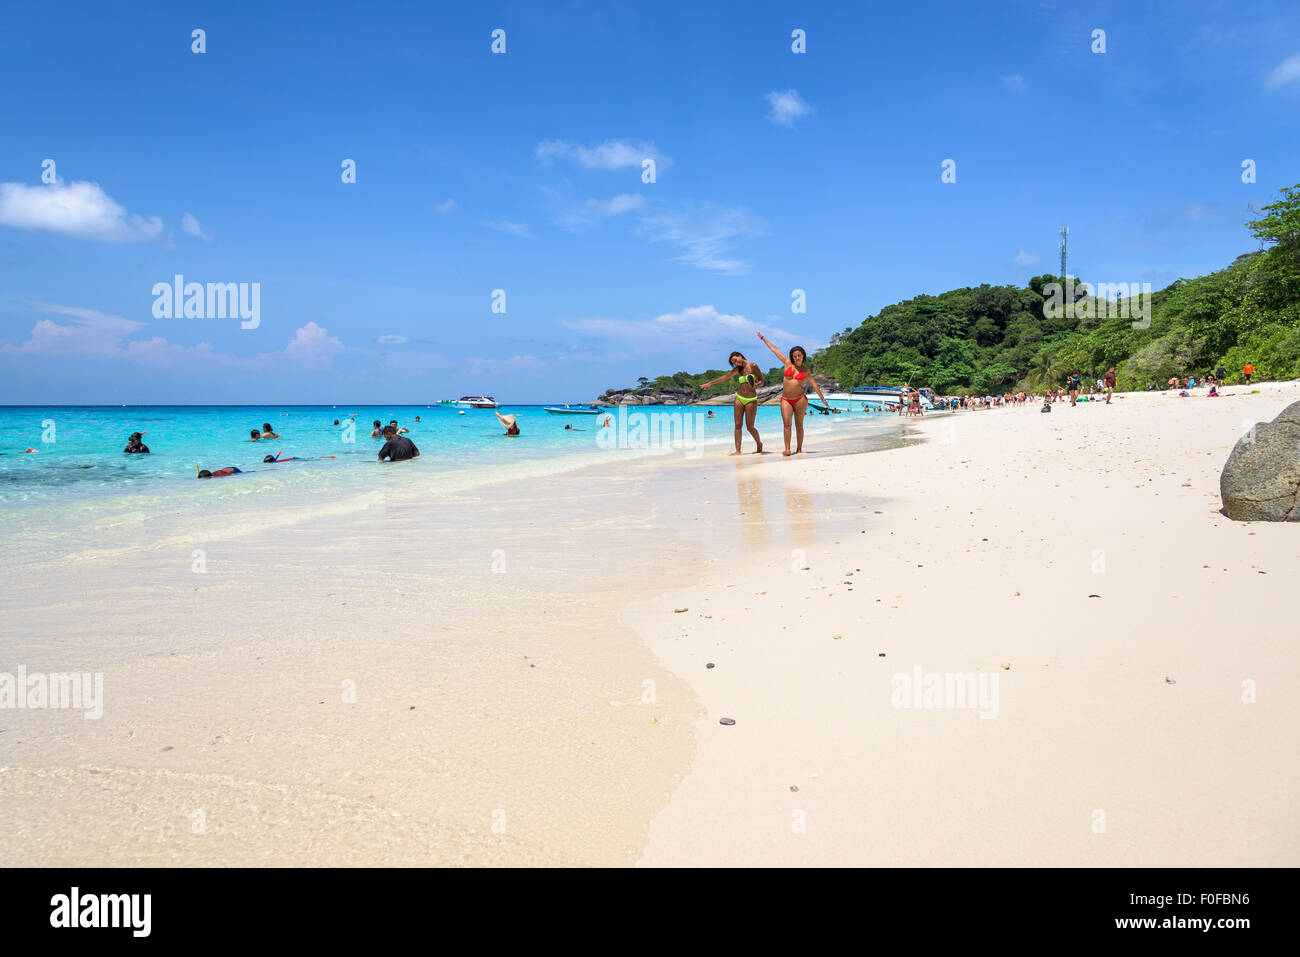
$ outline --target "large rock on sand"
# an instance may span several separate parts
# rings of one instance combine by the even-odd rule
[[[1300,521],[1300,400],[1285,408],[1272,422],[1259,423],[1237,442],[1224,467],[1221,477],[1221,496],[1228,518],[1239,521]]]

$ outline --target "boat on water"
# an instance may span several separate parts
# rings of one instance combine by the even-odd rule
[[[455,400],[444,400],[443,404],[448,404],[454,407],[461,408],[492,409],[500,408],[499,404],[492,396],[463,396]]]
[[[596,415],[606,411],[599,406],[594,404],[579,404],[573,405],[567,404],[563,406],[543,407],[547,413],[556,414]]]
[[[903,400],[901,387],[873,386],[864,386],[845,392],[833,392],[825,394],[828,406],[854,412],[867,411],[889,411],[896,410]],[[937,398],[932,390],[926,387],[917,387],[922,407],[927,410],[937,409]]]

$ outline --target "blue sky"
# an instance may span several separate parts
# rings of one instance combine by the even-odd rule
[[[1059,226],[1070,225],[1071,273],[1093,281],[1165,283],[1220,268],[1254,245],[1242,223],[1282,187],[1300,181],[1300,3],[819,4],[752,2],[389,4],[125,4],[9,5],[0,54],[0,404],[421,403],[481,390],[513,403],[585,400],[641,376],[721,367],[732,348],[762,356],[753,329],[813,348],[892,301],[969,284],[1015,282],[1055,269]],[[155,318],[153,286],[181,273],[187,282],[260,283],[258,327],[227,318]],[[792,289],[806,290],[807,313],[791,312]],[[206,53],[191,52],[193,29],[206,30]],[[491,53],[491,32],[505,30],[506,53]],[[794,29],[806,30],[806,54],[791,52]],[[944,159],[956,161],[956,183],[940,182]],[[1255,160],[1257,183],[1242,183],[1241,163]],[[343,160],[356,161],[356,183],[341,182]],[[645,157],[656,159],[656,182],[641,181]],[[54,159],[57,183],[42,183],[44,159]],[[1094,29],[1105,30],[1106,53],[1092,53]],[[491,312],[495,289],[505,290],[505,315]]]

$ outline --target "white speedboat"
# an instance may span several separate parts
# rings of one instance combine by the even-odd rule
[[[833,392],[825,394],[829,407],[855,412],[868,411],[896,411],[901,402],[901,387],[872,386],[856,388],[847,392]],[[936,397],[931,389],[924,387],[919,387],[915,390],[920,394],[921,404],[924,409],[929,410],[936,408]]]
[[[596,415],[605,411],[599,406],[594,404],[576,405],[569,405],[567,404],[563,406],[549,407],[544,407],[544,411],[551,414],[557,414]]]
[[[490,396],[462,396],[462,397],[449,403],[453,406],[459,408],[491,409],[495,409],[500,407],[496,400]]]

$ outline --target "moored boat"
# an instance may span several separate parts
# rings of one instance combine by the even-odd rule
[[[455,407],[462,408],[495,409],[500,407],[496,400],[490,396],[463,396],[456,400],[452,400],[449,404]]]
[[[901,387],[869,386],[856,388],[846,392],[832,392],[826,394],[827,404],[833,408],[840,408],[846,411],[894,411],[903,401]],[[937,398],[931,389],[924,387],[917,387],[922,407],[927,410],[936,409]]]
[[[544,407],[544,411],[554,414],[596,415],[606,411],[596,404],[585,404],[573,405],[567,404],[563,406]]]

